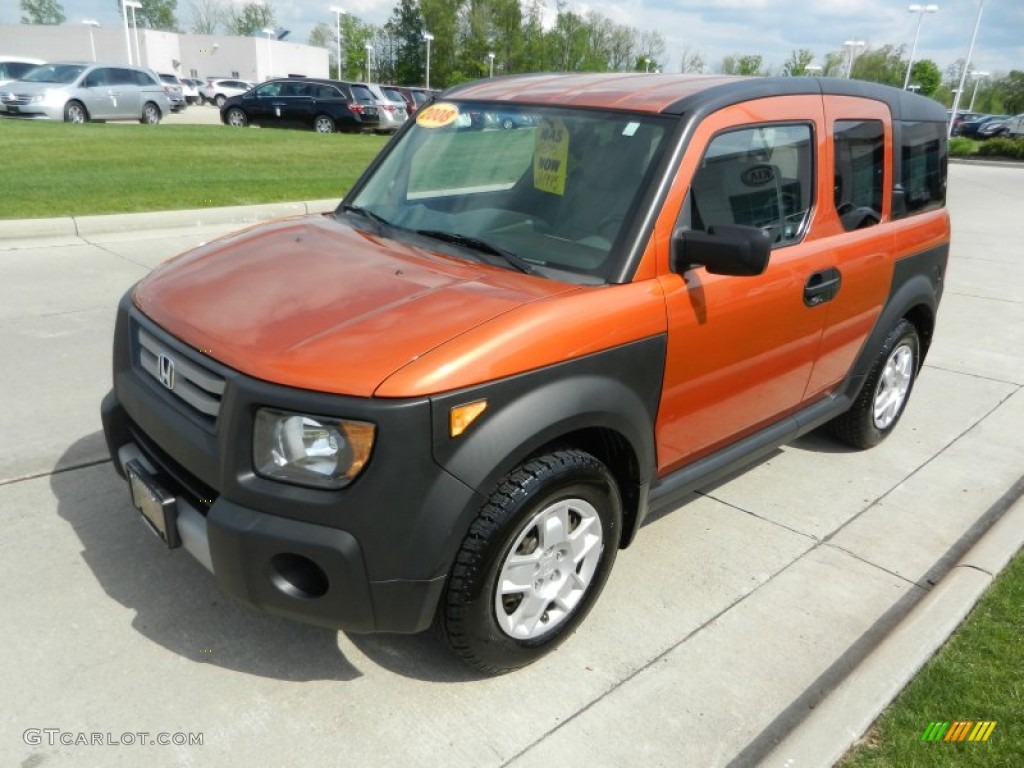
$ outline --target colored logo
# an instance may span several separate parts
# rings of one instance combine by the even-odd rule
[[[961,742],[965,741],[974,742],[988,741],[996,725],[996,721],[965,721],[945,722],[939,721],[930,723],[921,737],[921,741],[930,741]]]

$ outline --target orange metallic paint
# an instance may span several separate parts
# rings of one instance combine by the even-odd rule
[[[222,363],[259,379],[318,391],[369,397],[387,376],[454,337],[525,304],[579,290],[577,286],[459,260],[390,240],[384,241],[329,218],[313,217],[283,221],[212,243],[164,265],[140,283],[134,295],[137,306],[165,330]],[[391,387],[397,396],[423,392],[400,392]]]

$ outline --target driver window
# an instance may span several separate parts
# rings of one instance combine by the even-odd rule
[[[694,177],[683,205],[678,224],[684,228],[705,231],[716,225],[741,225],[762,228],[777,247],[798,242],[803,236],[811,208],[813,193],[812,127],[803,123],[748,127],[719,134],[712,139]]]

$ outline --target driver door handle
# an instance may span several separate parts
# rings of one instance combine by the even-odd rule
[[[841,285],[841,274],[837,268],[832,267],[812,273],[804,285],[804,302],[806,306],[813,307],[832,300],[839,292]]]

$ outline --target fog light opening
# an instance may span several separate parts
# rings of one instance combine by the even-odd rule
[[[321,597],[328,591],[329,581],[324,571],[310,559],[293,553],[280,553],[271,558],[271,581],[277,589],[290,597],[301,599],[313,599]]]

